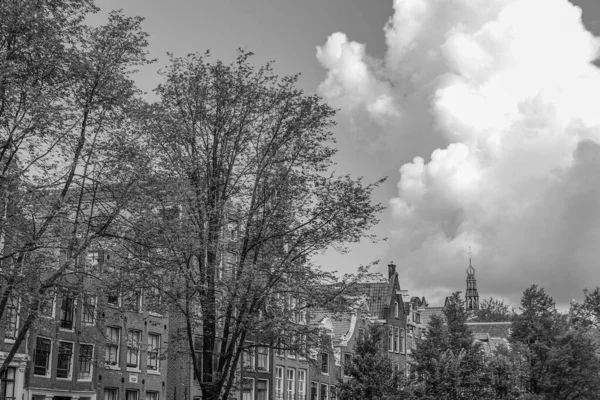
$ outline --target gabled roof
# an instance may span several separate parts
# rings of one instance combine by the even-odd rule
[[[424,308],[419,308],[418,311],[420,312],[421,318],[421,324],[425,326],[426,327],[427,326],[429,321],[433,315],[441,315],[444,307],[426,307]]]
[[[389,280],[388,282],[384,282],[364,283],[356,285],[356,290],[362,295],[366,296],[370,311],[373,316],[380,319],[384,319],[385,316],[384,311],[385,308],[389,308],[393,299],[397,297],[396,290],[400,290],[400,287],[397,273],[395,273]],[[399,303],[403,303],[402,299],[399,299]],[[404,311],[403,307],[400,309]]]

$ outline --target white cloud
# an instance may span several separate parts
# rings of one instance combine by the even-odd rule
[[[600,71],[591,63],[598,55],[599,41],[582,26],[580,9],[566,0],[394,0],[394,14],[385,28],[388,51],[385,59],[379,64],[365,56],[365,47],[336,32],[316,54],[328,73],[319,92],[352,116],[366,113],[380,126],[385,126],[398,143],[403,143],[417,125],[422,136],[443,135],[448,146],[429,149],[427,162],[423,157],[396,160],[400,173],[397,196],[391,202],[395,224],[391,253],[409,287],[435,295],[463,288],[466,251],[472,245],[482,296],[497,295],[515,299],[528,284],[540,283],[563,302],[579,295],[584,287],[600,285],[596,264],[599,253],[594,250],[600,241],[600,111]]]

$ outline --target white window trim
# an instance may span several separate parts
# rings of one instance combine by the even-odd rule
[[[44,315],[40,314],[41,317],[44,318],[51,319],[55,319],[56,317],[56,301],[57,295],[56,290],[52,289],[53,291],[52,304],[51,309],[52,307],[52,311],[51,315]]]
[[[247,370],[254,371],[256,370],[256,351],[257,349],[254,343],[255,342],[246,342],[246,346],[250,346],[244,349],[242,356],[242,367]],[[250,354],[251,355],[250,360],[251,362],[249,367],[245,365],[245,361],[248,354]]]
[[[20,297],[16,297],[17,306],[16,307],[16,312],[17,316],[16,320],[15,337],[16,338],[9,338],[5,336],[4,341],[7,344],[14,344],[17,336],[18,336],[19,332],[20,322]],[[10,301],[10,296],[8,301]]]
[[[242,399],[244,397],[243,384],[243,380],[250,380],[252,381],[252,385],[251,386],[252,390],[251,399],[255,400],[255,384],[256,382],[254,378],[248,377],[244,377],[242,381],[242,385],[241,396]]]
[[[81,312],[81,324],[87,326],[94,326],[96,323],[96,313],[98,305],[98,301],[97,296],[89,296],[89,299],[93,299],[94,309],[93,319],[92,322],[84,322],[85,307],[86,303],[85,302],[83,298],[81,302],[82,303]]]
[[[80,382],[91,382],[93,378],[94,370],[94,354],[96,349],[94,344],[90,343],[79,343],[78,353],[80,358],[81,356],[80,351],[80,347],[81,345],[85,345],[92,346],[92,350],[90,364],[90,377],[88,378],[79,378],[79,359],[77,360],[78,366],[78,372],[77,381]]]
[[[298,391],[298,395],[304,395],[306,399],[307,392],[306,394],[307,384],[307,380],[308,370],[306,369],[298,369],[297,379]],[[299,378],[301,374],[300,373],[300,372],[303,372],[303,378],[305,379],[301,380]],[[303,384],[302,392],[300,389],[301,388],[300,383],[302,382]]]
[[[275,369],[275,377],[274,388],[276,397],[279,394],[277,386],[278,379],[282,382],[282,388],[281,386],[282,391],[280,392],[281,396],[284,396],[285,391],[286,393],[285,386],[285,377],[284,368],[281,366],[276,366]],[[281,371],[281,376],[279,379],[278,372]]]
[[[256,346],[256,370],[259,371],[263,371],[267,372],[270,371],[270,348],[266,345]],[[259,369],[258,366],[259,350],[260,348],[265,349],[266,349],[266,369]]]
[[[141,372],[141,354],[142,336],[142,331],[134,329],[129,329],[127,332],[127,357],[128,359],[129,353],[129,349],[130,345],[129,344],[129,334],[130,332],[134,332],[138,334],[137,353],[137,366],[135,367],[131,367],[127,365],[127,359],[126,361],[126,368],[128,372]]]
[[[73,320],[72,323],[72,327],[71,329],[63,328],[59,325],[61,325],[61,319],[58,320],[58,326],[60,331],[67,332],[75,332],[76,323],[77,307],[77,299],[74,295],[73,298],[73,307],[72,316]],[[61,313],[62,311],[62,304],[61,306]],[[62,297],[61,300],[62,302]]]
[[[109,364],[109,360],[106,359],[106,352],[105,350],[104,359],[104,365],[106,369],[120,370],[120,363],[121,341],[121,328],[122,327],[109,325],[105,328],[113,328],[118,330],[118,336],[116,346],[117,347],[116,354],[116,361],[115,365],[111,364]],[[107,338],[106,337],[108,343],[108,336]]]
[[[327,352],[321,352],[320,362],[319,369],[321,374],[324,375],[329,376],[330,374],[331,365],[330,354]],[[327,372],[323,372],[322,370],[323,362],[323,355],[326,355],[327,357]]]
[[[296,386],[297,382],[296,375],[296,369],[294,368],[286,368],[285,383],[285,393],[287,394],[288,398],[293,399],[296,393]],[[292,390],[290,393],[289,389],[289,385],[290,377],[289,373],[292,372]]]
[[[58,340],[57,343],[58,344],[57,351],[57,355],[60,355],[60,343],[62,342],[67,343],[71,343],[72,347],[71,348],[71,359],[68,376],[65,378],[63,378],[56,376],[57,381],[58,380],[65,381],[69,381],[73,379],[73,374],[75,347],[75,342],[68,340]],[[57,374],[58,372],[58,357],[57,359]],[[50,362],[52,363],[52,358]]]
[[[47,337],[38,335],[36,338],[36,342],[38,337],[39,338],[49,340],[50,344],[50,351],[48,355],[48,364],[47,371],[46,375],[43,375],[35,374],[35,352],[36,348],[34,345],[34,359],[32,365],[33,369],[34,367],[34,372],[33,377],[50,378],[51,376],[51,371],[53,356],[53,342],[52,338]]]
[[[267,379],[257,379],[256,381],[256,385],[258,385],[258,382],[261,381],[265,382],[266,383],[265,388],[266,386],[266,398],[269,399],[269,380]],[[256,389],[254,394],[256,397],[258,392]]]
[[[155,375],[161,375],[161,366],[160,359],[161,345],[160,347],[162,337],[160,334],[153,332],[149,332],[147,336],[148,350],[146,351],[149,352],[150,350],[150,344],[149,342],[151,337],[154,336],[158,338],[157,341],[158,348],[156,349],[157,355],[156,361],[157,367],[156,369],[152,369],[148,368],[148,353],[147,353],[146,360],[146,371],[148,374]]]

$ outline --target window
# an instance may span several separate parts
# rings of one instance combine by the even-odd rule
[[[40,316],[44,317],[48,317],[50,318],[54,317],[55,299],[56,294],[54,290],[50,288],[45,294],[40,304]]]
[[[254,369],[255,367],[255,348],[253,344],[247,344],[248,347],[244,349],[244,351],[242,355],[243,360],[243,367],[247,369]]]
[[[358,335],[358,339],[359,341],[363,341],[365,338],[365,330],[363,328],[359,328]]]
[[[87,324],[95,324],[96,302],[96,298],[93,296],[84,296],[83,299],[82,322],[82,323]]]
[[[74,303],[74,299],[71,295],[63,294],[61,303],[60,316],[60,328],[69,330],[73,330],[73,323]]]
[[[328,400],[328,386],[325,384],[321,384],[320,387],[320,400]]]
[[[318,386],[317,382],[311,382],[311,387],[310,400],[318,400]]]
[[[105,388],[104,391],[104,400],[118,400],[118,389],[114,388]]]
[[[325,374],[328,374],[329,372],[329,354],[324,352],[322,353],[321,354],[321,372]]]
[[[391,352],[393,351],[394,342],[393,335],[393,326],[389,324],[388,329],[389,340],[388,343],[388,351]]]
[[[112,288],[109,293],[107,297],[107,303],[109,306],[118,307],[120,304],[120,290],[117,288]]]
[[[275,391],[276,399],[283,399],[284,388],[283,375],[283,367],[277,366],[276,365],[275,376]]]
[[[306,370],[304,369],[299,369],[298,371],[298,375],[297,379],[298,383],[298,393],[299,399],[304,400],[306,395]]]
[[[242,384],[242,400],[254,400],[254,380],[249,378],[244,378]]]
[[[93,345],[87,344],[80,344],[79,349],[78,377],[79,380],[86,380],[91,379],[92,375],[92,367],[93,349]]]
[[[88,267],[93,270],[93,269],[99,265],[100,259],[100,252],[98,251],[88,251],[86,255],[86,267]]]
[[[295,369],[289,368],[287,370],[287,385],[286,389],[287,393],[287,397],[288,399],[292,399],[294,398],[295,390]]]
[[[331,386],[330,389],[330,400],[337,400],[337,390],[335,386]]]
[[[269,348],[265,346],[259,346],[257,349],[258,356],[257,359],[257,369],[260,370],[268,371],[269,367],[268,365],[269,355]]]
[[[126,395],[125,399],[128,400],[139,400],[139,392],[136,390],[126,390]]]
[[[158,314],[156,315],[161,315],[162,297],[159,288],[151,287],[144,291],[144,305],[145,309],[151,313]]]
[[[266,380],[259,380],[257,381],[256,390],[256,400],[268,400],[268,381]]]
[[[3,374],[0,378],[0,399],[5,399],[7,400],[15,398],[15,378],[16,368],[9,367]]]
[[[59,341],[56,375],[57,378],[65,378],[67,379],[71,377],[72,368],[73,346],[73,342],[65,342]]]
[[[159,400],[159,392],[153,391],[147,391],[146,394],[146,399],[144,400]]]
[[[399,307],[400,309],[399,305],[399,302],[395,302],[395,318],[399,318]]]
[[[141,332],[134,330],[129,330],[127,337],[127,367],[136,369],[140,368],[139,360],[140,350],[140,346]]]
[[[352,354],[348,353],[344,353],[344,357],[343,374],[345,376],[350,376],[349,373],[349,366],[351,365],[352,359]]]
[[[135,312],[139,312],[140,311],[141,303],[140,305],[141,299],[141,292],[139,291],[134,291],[123,297],[125,298],[124,299],[124,306],[127,310]]]
[[[400,328],[396,327],[394,327],[394,337],[393,348],[394,352],[399,352],[399,344]]]
[[[403,329],[400,330],[399,339],[399,350],[401,353],[405,353],[405,330]]]
[[[19,319],[19,303],[18,299],[13,297],[9,297],[6,307],[7,307],[7,320],[5,332],[5,338],[10,339],[16,339],[18,333]]]
[[[51,341],[48,339],[40,337],[36,337],[36,346],[34,352],[34,375],[43,376],[50,376],[50,369]]]
[[[107,340],[105,350],[105,363],[110,366],[118,366],[119,360],[120,333],[120,328],[110,326],[106,328],[106,338]]]
[[[151,333],[149,333],[148,336],[147,366],[147,370],[160,371],[160,359],[159,361],[160,353],[159,355],[160,347],[160,335]]]
[[[203,351],[203,338],[200,336],[195,336],[194,339],[194,351],[196,359],[196,361],[200,370],[200,375],[202,375]],[[195,382],[200,382],[200,380],[196,374],[195,370],[194,373],[194,378]],[[192,367],[193,369],[193,364]]]

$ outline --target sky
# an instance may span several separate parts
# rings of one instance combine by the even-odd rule
[[[257,66],[274,59],[276,71],[282,75],[301,73],[299,84],[306,93],[317,93],[339,110],[335,132],[338,142],[337,171],[372,181],[387,176],[387,182],[374,193],[374,200],[388,206],[374,232],[388,239],[375,244],[365,241],[352,245],[349,255],[330,251],[314,259],[327,269],[353,273],[359,265],[381,260],[376,270],[386,275],[388,261],[395,261],[402,287],[414,295],[427,297],[432,305],[440,305],[446,295],[464,288],[470,250],[481,298],[498,297],[516,306],[524,289],[533,283],[542,286],[562,305],[582,297],[582,290],[600,285],[600,167],[600,71],[594,64],[600,49],[600,2],[596,0],[309,0],[173,0],[166,2],[142,0],[97,0],[102,11],[91,22],[101,23],[110,9],[123,9],[126,15],[145,16],[144,28],[150,35],[150,52],[157,62],[139,71],[136,81],[153,101],[152,89],[161,81],[156,71],[167,62],[167,51],[179,55],[210,50],[216,60],[231,61],[239,47],[252,51]]]

